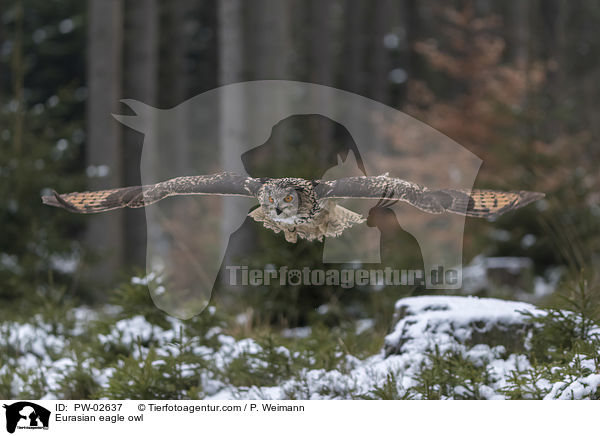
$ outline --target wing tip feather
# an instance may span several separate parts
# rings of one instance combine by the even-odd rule
[[[533,202],[541,199],[545,197],[545,193],[540,192],[528,191],[519,191],[520,198],[518,202],[519,207],[520,206],[524,206]]]
[[[69,202],[63,198],[57,192],[53,190],[52,195],[46,196],[42,196],[42,203],[50,206],[63,208],[71,212],[79,213],[83,213],[83,211],[77,208]]]

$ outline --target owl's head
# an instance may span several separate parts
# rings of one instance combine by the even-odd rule
[[[299,208],[302,201],[301,196],[301,191],[292,183],[279,183],[279,181],[275,181],[266,185],[262,193],[260,200],[261,206],[268,217],[272,220],[291,224],[295,224],[294,220],[298,214]]]

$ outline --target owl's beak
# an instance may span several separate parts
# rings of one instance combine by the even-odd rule
[[[277,215],[279,215],[283,212],[282,211],[280,208],[276,207],[276,210],[275,208]]]

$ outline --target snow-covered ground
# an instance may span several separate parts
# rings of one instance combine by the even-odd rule
[[[197,375],[207,399],[281,399],[370,398],[375,390],[393,387],[399,396],[411,390],[410,398],[422,398],[414,389],[424,368],[431,364],[432,353],[452,352],[479,368],[485,369],[489,375],[486,383],[477,386],[477,397],[488,399],[505,399],[504,390],[513,371],[526,371],[532,366],[523,352],[526,346],[532,325],[523,312],[539,314],[545,313],[526,303],[469,297],[422,296],[403,299],[396,304],[396,321],[380,353],[362,360],[349,355],[344,356],[338,369],[328,371],[324,369],[307,369],[275,386],[234,386],[221,376],[235,359],[244,358],[248,368],[269,371],[269,363],[260,344],[249,338],[237,340],[215,327],[199,338],[180,338],[181,342],[191,341],[191,351],[213,365],[207,369],[205,365],[187,365],[182,370],[188,375]],[[37,319],[28,324],[0,323],[0,348],[12,351],[1,358],[0,378],[12,377],[14,391],[19,392],[23,384],[22,374],[39,371],[43,374],[49,392],[58,391],[60,381],[66,371],[78,366],[89,372],[100,385],[106,386],[117,368],[99,368],[94,356],[78,357],[65,352],[70,337],[85,334],[87,325],[95,318],[94,312],[78,308],[75,313],[75,327],[69,331],[54,331],[52,326]],[[132,348],[134,357],[143,357],[149,352],[145,344],[152,343],[157,353],[155,364],[160,366],[164,359],[179,352],[173,341],[180,335],[182,323],[174,318],[170,319],[171,328],[164,329],[148,322],[141,315],[115,322],[107,334],[98,335],[97,341],[105,347],[115,344]],[[581,398],[596,391],[600,383],[600,374],[594,373],[594,362],[583,357],[577,364],[592,370],[588,376],[552,383],[542,378],[537,381],[537,386],[547,391],[546,399]],[[280,360],[291,362],[301,357],[299,352],[281,346],[269,351]],[[441,398],[463,398],[465,386],[457,385]],[[310,331],[295,332],[286,330],[284,336],[309,335]],[[363,321],[358,329],[370,328],[370,324]],[[55,394],[47,394],[46,399],[55,398]]]

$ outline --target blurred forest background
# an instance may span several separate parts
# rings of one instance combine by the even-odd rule
[[[600,191],[599,186],[600,140],[600,3],[595,1],[538,0],[497,2],[486,0],[440,2],[431,0],[254,0],[193,1],[189,0],[0,0],[0,303],[6,316],[38,312],[39,306],[105,302],[108,288],[145,268],[145,212],[133,209],[95,217],[76,216],[43,206],[39,197],[53,189],[64,192],[139,184],[143,135],[119,124],[110,113],[130,113],[118,100],[129,97],[165,109],[218,86],[247,80],[278,79],[305,81],[339,88],[382,102],[416,117],[457,141],[484,160],[475,187],[536,190],[548,194],[544,201],[493,222],[466,220],[464,260],[466,279],[464,292],[540,302],[549,301],[559,280],[569,280],[583,272],[590,277],[600,261]],[[318,304],[337,302],[340,295],[331,291]],[[286,313],[287,323],[302,322],[297,314]],[[389,126],[385,134],[400,138],[403,133]],[[482,270],[495,284],[480,280]],[[295,290],[295,301],[303,300],[301,291]],[[265,302],[275,297],[262,293]]]

